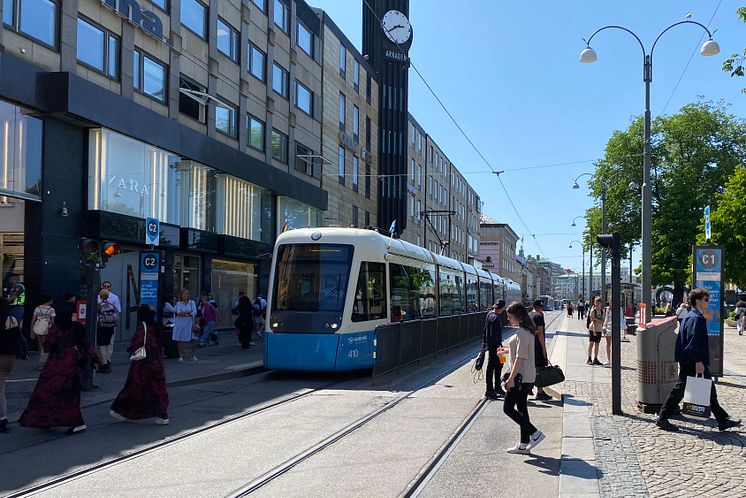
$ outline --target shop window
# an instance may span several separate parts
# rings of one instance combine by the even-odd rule
[[[42,43],[53,48],[58,46],[58,33],[60,2],[53,0],[5,0],[3,7],[3,23],[9,27]]]
[[[193,82],[182,75],[180,79],[179,112],[204,124],[206,121],[206,112],[208,99],[205,87]]]
[[[239,292],[245,293],[252,301],[256,297],[257,281],[256,265],[249,263],[212,259],[210,277],[213,297],[217,303],[219,311],[219,319],[216,326],[220,328],[233,328],[235,318],[232,314],[232,310],[237,301]]]
[[[3,153],[0,157],[0,194],[18,195],[29,199],[39,199],[41,195],[41,170],[43,121],[30,115],[31,111],[0,101],[0,142],[2,146]]]
[[[323,218],[321,210],[309,205],[288,197],[282,196],[278,198],[278,205],[277,232],[280,233],[285,229],[290,230],[297,228],[304,228],[321,226]]]
[[[237,63],[239,62],[239,32],[222,19],[218,18],[217,21],[217,46],[218,50],[231,60]]]
[[[273,128],[271,138],[271,144],[272,158],[284,164],[288,164],[288,137],[284,134],[274,129]]]
[[[383,319],[387,317],[386,279],[385,265],[382,263],[362,262],[360,266],[352,311],[352,321],[357,322]]]
[[[289,73],[283,68],[275,62],[273,62],[272,85],[273,90],[278,94],[287,99],[289,96]]]
[[[254,149],[263,152],[265,151],[265,123],[253,116],[247,115],[249,134],[249,146]]]
[[[77,27],[77,57],[79,62],[93,69],[104,74],[113,79],[118,79],[119,41],[119,37],[105,30],[82,18],[78,18]]]
[[[156,60],[145,54],[140,49],[134,49],[134,68],[133,77],[135,90],[161,102],[165,103],[167,94],[167,87],[166,83],[167,67]]]

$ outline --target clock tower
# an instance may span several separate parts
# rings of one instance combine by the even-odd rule
[[[396,220],[396,233],[400,233],[407,227],[407,173],[408,115],[408,79],[409,59],[408,52],[412,42],[412,29],[409,19],[409,0],[363,0],[363,53],[377,73],[379,85],[379,133],[378,225],[387,230]]]

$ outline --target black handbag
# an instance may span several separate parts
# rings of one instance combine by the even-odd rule
[[[565,380],[565,376],[560,367],[552,365],[549,362],[549,365],[545,367],[537,369],[535,382],[533,383],[538,387],[546,387],[563,382]]]

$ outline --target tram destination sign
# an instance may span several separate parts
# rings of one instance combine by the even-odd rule
[[[161,20],[154,12],[143,10],[138,2],[134,0],[100,0],[102,4],[109,8],[122,17],[141,28],[145,32],[161,41],[165,40],[163,36],[163,25]]]

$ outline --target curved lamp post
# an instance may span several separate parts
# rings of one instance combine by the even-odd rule
[[[584,244],[578,240],[574,240],[568,245],[571,250],[573,247],[573,243],[577,243],[581,245],[582,259],[582,291],[583,299],[586,299],[585,288],[585,257]]]
[[[593,295],[593,237],[590,238],[589,257],[589,285],[588,285],[591,298]],[[581,219],[586,219],[587,222],[587,217],[582,215],[574,218],[571,224],[571,227],[576,227],[576,220]],[[585,293],[585,277],[586,279],[584,268],[583,271],[583,290],[584,288],[583,297],[585,299],[589,298]],[[584,245],[583,248],[584,251]]]
[[[640,45],[643,57],[643,80],[645,84],[644,142],[643,157],[642,214],[641,240],[642,244],[642,302],[647,304],[648,322],[651,312],[650,301],[652,275],[651,271],[652,253],[652,188],[650,180],[651,158],[651,125],[650,102],[650,85],[652,81],[653,59],[654,50],[662,35],[678,25],[689,24],[698,26],[706,32],[709,39],[702,44],[700,51],[701,55],[706,56],[717,55],[720,51],[719,45],[712,38],[712,32],[704,25],[698,22],[690,20],[683,20],[675,23],[665,28],[656,38],[649,52],[647,52],[645,46],[637,35],[627,28],[615,25],[605,26],[597,30],[586,40],[586,47],[581,53],[579,59],[581,63],[591,63],[597,61],[597,54],[591,46],[592,41],[596,34],[607,29],[615,29],[629,33]]]

